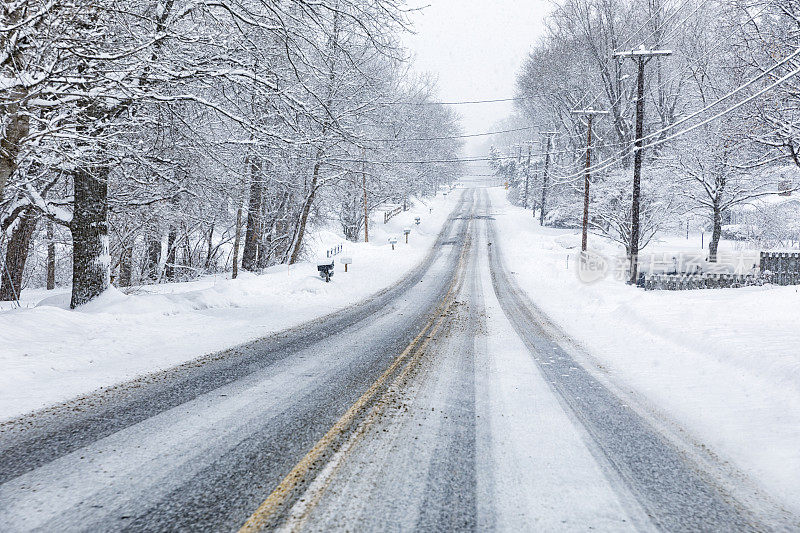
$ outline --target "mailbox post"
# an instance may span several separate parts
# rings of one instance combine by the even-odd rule
[[[352,258],[347,256],[345,257],[340,258],[340,263],[344,265],[344,272],[348,272],[348,265],[352,263]]]
[[[392,251],[393,250],[395,249],[395,245],[397,242],[397,238],[395,237],[390,237],[388,240],[390,243],[392,247]]]
[[[404,228],[403,233],[404,231],[405,239],[405,243],[408,244],[408,237],[411,231],[411,229],[409,228]]]
[[[329,282],[334,273],[334,259],[325,259],[318,261],[317,266],[318,271],[321,277],[327,282]]]
[[[416,225],[420,225],[420,219],[421,221],[420,217],[415,217],[415,223]]]

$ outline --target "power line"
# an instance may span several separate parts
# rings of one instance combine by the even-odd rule
[[[697,11],[710,0],[702,0],[689,15],[667,31],[667,33],[661,38],[662,42],[668,41],[682,25],[686,23],[692,15]],[[681,10],[689,1],[685,0],[672,14],[662,21],[660,25],[641,41],[643,43],[657,32],[665,27],[669,20]],[[624,48],[627,43],[653,19],[656,13],[655,13],[629,37],[618,46],[618,48]],[[661,89],[665,88],[667,84],[674,82],[681,73],[679,72],[668,80],[661,83],[657,88]],[[621,91],[618,97],[611,105],[613,109],[625,95],[625,91]],[[602,95],[601,91],[589,102],[588,106],[593,105]],[[711,53],[712,49],[696,60],[698,61]],[[722,45],[722,41],[713,48],[715,49]],[[725,41],[735,34],[731,32]],[[588,91],[581,100],[582,103],[588,94]],[[767,9],[763,7],[762,12]],[[750,18],[755,18],[756,15]],[[579,103],[578,107],[581,107]]]
[[[690,0],[685,0],[675,11],[664,19],[658,27],[657,27],[643,39],[640,41],[643,46],[647,40],[654,35],[663,29],[672,18],[675,17],[688,2]],[[687,21],[689,17],[702,7],[708,0],[703,0],[695,9],[691,14],[678,23],[671,29],[668,30],[668,33],[683,25]],[[663,38],[661,43],[656,44],[662,44],[667,38]],[[624,48],[624,45],[619,47],[620,48]]]
[[[660,9],[653,12],[649,18],[642,24],[626,39],[618,45],[618,48],[624,48],[630,42],[654,19],[661,9]],[[684,0],[682,4],[676,9],[676,12],[680,10],[690,0]],[[649,36],[641,40],[642,44]],[[661,27],[667,21],[663,21]],[[667,9],[662,9],[665,11]]]
[[[701,109],[674,123],[635,140],[645,141],[676,127],[707,111],[738,93],[800,54],[800,48],[778,63],[727,94]],[[400,161],[378,160],[368,161],[357,159],[333,158],[328,161],[340,163],[401,164],[426,164],[488,162],[493,161],[518,159],[515,155],[492,157],[460,158],[430,160],[414,160]],[[800,72],[799,69],[790,73],[756,94],[721,112],[707,120],[651,143],[643,144],[642,149],[660,145],[667,141],[689,132],[738,108],[790,78]],[[628,148],[608,158],[591,166],[589,171],[597,171],[607,169],[635,151],[629,143]],[[571,175],[558,177],[560,183],[564,183],[584,173],[586,168],[579,172]],[[504,133],[505,131],[487,132],[481,134],[470,134],[476,136]],[[564,150],[556,153],[570,153],[578,150]],[[536,127],[525,127],[518,130],[531,129]],[[615,146],[623,143],[616,143],[605,147]],[[444,138],[459,138],[459,136],[443,137]],[[510,132],[515,130],[505,130]],[[433,138],[423,140],[433,140]]]
[[[426,141],[449,140],[487,136],[524,131],[528,131],[533,129],[537,129],[540,126],[527,126],[529,127],[524,127],[502,130],[478,133],[447,136],[413,138],[396,138],[374,139],[360,139],[364,141],[377,142],[401,142]]]
[[[454,101],[421,101],[417,102],[405,101],[392,101],[378,102],[377,105],[383,106],[404,105],[415,106],[438,105],[467,105],[497,103],[530,100],[536,98],[533,96],[519,96],[519,97]],[[689,0],[684,0],[675,10],[661,22],[659,26],[644,39],[645,40],[650,37],[665,26],[670,20],[682,10]],[[704,0],[695,8],[696,9],[667,32],[671,35],[681,26],[701,7],[709,0]],[[644,28],[655,17],[655,13],[619,46],[622,47]],[[476,136],[489,135],[492,133],[425,139],[418,140],[441,140],[452,138],[462,138]],[[583,102],[588,95],[588,91],[580,101],[579,104]],[[590,104],[593,104],[599,98],[598,94]],[[406,139],[409,140],[416,140],[418,139]]]
[[[686,58],[691,60],[696,64],[705,59],[718,49],[730,39],[736,35],[734,32],[730,32],[725,38],[719,41],[711,48],[706,51],[700,56],[696,58]],[[676,81],[679,77],[683,75],[683,71],[677,68],[668,79],[661,82],[655,89],[664,89],[669,85]],[[622,90],[620,94],[610,107],[614,108],[626,94]],[[673,33],[683,24],[688,20],[688,17],[668,31]],[[761,14],[766,8],[766,7],[749,19],[751,20]],[[668,33],[662,40],[666,42],[672,35]],[[675,53],[686,57],[680,50],[676,50]],[[699,8],[709,0],[705,0],[697,7]],[[592,103],[600,97],[599,93]],[[653,91],[652,87],[650,90]]]
[[[660,145],[668,141],[690,132],[723,116],[739,108],[800,73],[800,68],[797,68],[756,93],[709,118],[701,122],[657,140],[635,148],[630,148],[594,165],[590,170],[595,171],[603,170],[615,164],[638,149],[644,149]],[[708,110],[763,77],[782,64],[800,53],[799,49],[779,63],[702,109],[675,123],[634,141],[643,141],[654,136],[667,131],[699,114]],[[582,174],[582,171],[566,176],[560,177],[561,183],[565,183]]]
[[[651,22],[660,10],[657,10],[627,38],[616,47],[622,49]],[[650,34],[640,41],[642,44],[653,35],[664,27],[669,21],[673,17],[687,4],[689,0],[684,0],[682,4],[670,15],[663,20]],[[599,99],[603,92],[599,92],[586,107],[590,107]],[[624,91],[621,91],[620,95],[611,107],[615,106],[624,95]],[[680,27],[688,19],[684,19],[681,23],[677,24],[673,29]],[[606,66],[611,61],[612,57],[609,57],[606,62]],[[585,95],[581,100],[581,102],[585,99]],[[704,3],[709,0],[704,0],[703,3]],[[576,107],[582,107],[580,104]]]
[[[674,36],[678,28],[684,24],[688,20],[694,16],[709,0],[702,0],[695,8],[692,12],[687,15],[683,20],[670,29],[668,29],[666,35],[662,36],[662,43],[665,43]]]
[[[533,97],[511,97],[507,98],[488,99],[480,100],[448,101],[431,101],[409,102],[378,102],[378,105],[382,105],[386,106],[393,105],[416,105],[420,106],[431,105],[462,105],[479,104],[494,103],[507,102],[531,99]]]
[[[742,90],[748,87],[792,59],[800,53],[800,47],[797,50],[776,64],[710,104],[691,114],[669,125],[659,129],[639,139],[634,139],[631,144],[640,141],[645,141],[668,131],[692,119],[705,112],[733,96]],[[590,170],[594,171],[606,169],[634,152],[629,143],[627,148],[609,157],[604,160],[594,164]],[[566,182],[575,178],[582,174],[582,172],[577,172],[567,176],[559,177],[562,183]],[[768,87],[767,91],[792,76],[791,74]],[[662,142],[646,144],[642,147],[645,148],[658,145],[665,141],[662,138]],[[741,106],[744,102],[726,110],[723,114]],[[763,94],[767,90],[762,90],[758,94]],[[747,101],[753,100],[751,96]],[[668,139],[675,138],[671,135]]]
[[[371,160],[344,158],[333,158],[327,159],[328,162],[343,163],[356,163],[379,164],[426,164],[449,163],[489,162],[490,161],[517,159],[517,156],[499,156],[495,157],[456,158],[447,159],[429,160]]]

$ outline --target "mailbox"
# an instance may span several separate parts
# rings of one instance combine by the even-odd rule
[[[333,259],[326,259],[318,261],[317,266],[318,271],[321,277],[327,282],[329,282],[334,273],[334,263]]]

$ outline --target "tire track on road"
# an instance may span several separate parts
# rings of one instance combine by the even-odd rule
[[[607,466],[617,473],[638,500],[658,528],[669,531],[754,531],[770,529],[758,522],[742,504],[718,486],[665,438],[578,363],[541,327],[542,315],[509,275],[502,262],[494,223],[488,220],[487,229],[492,285],[503,310],[553,389],[591,437],[607,462]]]

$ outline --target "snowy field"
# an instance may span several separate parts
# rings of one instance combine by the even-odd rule
[[[422,261],[460,195],[456,193],[420,202],[383,225],[383,212],[376,212],[370,226],[370,243],[349,243],[331,231],[318,231],[310,237],[311,256],[325,257],[325,251],[342,243],[331,284],[319,278],[314,261],[274,267],[261,275],[242,272],[236,280],[228,279],[231,274],[204,278],[193,282],[144,286],[127,295],[114,289],[76,311],[69,311],[69,289],[22,291],[22,309],[12,309],[9,303],[0,308],[0,401],[0,421],[8,418],[171,366],[294,326],[351,305],[396,282]],[[338,260],[343,257],[352,257],[347,274]],[[403,227],[413,228],[408,244],[404,244]],[[395,251],[388,242],[390,235],[398,238]],[[416,216],[422,218],[419,227],[413,223]]]
[[[800,511],[800,313],[800,294],[796,287],[758,287],[689,291],[650,291],[634,288],[608,277],[587,285],[579,280],[574,264],[580,250],[580,234],[572,230],[541,229],[528,212],[509,204],[502,189],[489,190],[505,260],[532,301],[591,354],[599,372],[618,387],[643,399],[666,419],[688,429],[700,445],[711,449],[725,462],[730,461],[794,513]],[[644,252],[669,254],[692,249],[684,238],[672,238],[650,245]],[[588,247],[609,258],[623,254],[622,250],[591,234]],[[733,251],[734,244],[723,242],[722,250]]]

